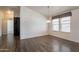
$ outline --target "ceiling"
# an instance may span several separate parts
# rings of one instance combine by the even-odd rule
[[[49,16],[53,16],[64,13],[64,12],[71,11],[71,10],[79,8],[79,6],[50,6],[49,9],[49,15],[48,12],[48,6],[26,6],[29,8],[47,17]],[[0,6],[0,10],[5,10],[9,9],[14,11],[15,12],[15,16],[20,16],[20,7],[18,6]]]
[[[28,6],[28,8],[29,8],[40,13],[41,14],[47,17],[50,16],[53,16],[64,13],[64,12],[71,11],[71,10],[79,8],[79,6],[50,6],[49,9],[49,16],[48,14],[48,6]]]
[[[10,10],[14,11],[14,16],[20,16],[20,7],[18,6],[0,6],[0,9],[1,11]]]

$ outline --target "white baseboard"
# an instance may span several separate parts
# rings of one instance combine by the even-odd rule
[[[71,41],[78,43],[79,43],[79,41],[74,40],[70,39],[66,39],[61,37],[59,37],[55,35],[49,34],[52,36],[53,36],[63,39]]]
[[[24,36],[26,35],[21,35],[20,37],[21,41],[23,39],[27,39],[36,37],[48,35],[46,34],[38,34],[40,35],[36,35],[26,36],[28,35]]]

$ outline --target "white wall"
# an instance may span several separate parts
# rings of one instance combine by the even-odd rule
[[[39,36],[47,35],[47,29],[46,18],[42,15],[39,13],[37,13],[37,12],[26,7],[21,7],[20,10],[20,18],[21,16],[20,23],[21,21],[20,26],[20,35],[21,39],[25,39]]]
[[[50,27],[51,30],[49,32],[51,33],[49,34],[55,36],[69,40],[74,41],[79,43],[79,9],[74,10],[70,11],[72,12],[71,23],[71,32],[70,33],[60,32],[54,32],[52,29],[52,24]]]
[[[78,42],[79,42],[79,9],[74,10],[72,12],[72,16],[71,21],[72,19],[71,24],[71,28],[72,40]]]
[[[14,34],[14,20],[13,19],[9,19],[8,21],[7,19],[7,33],[10,34]]]

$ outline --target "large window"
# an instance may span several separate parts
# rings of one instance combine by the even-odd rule
[[[70,32],[70,16],[66,17],[60,18],[60,22],[62,23],[60,23],[61,27],[61,31],[64,32]]]
[[[70,16],[71,18],[72,14],[71,12],[68,12],[63,14],[55,16],[54,16],[52,21],[53,27],[53,31],[68,32],[70,32],[70,19],[71,21]]]
[[[53,31],[57,31],[66,32],[70,32],[70,16],[66,16],[68,17],[57,18],[52,20],[53,30]]]
[[[53,25],[53,30],[55,31],[59,31],[59,19],[57,18],[58,19],[53,19],[52,23]]]

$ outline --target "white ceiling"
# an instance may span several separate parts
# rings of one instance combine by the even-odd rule
[[[49,11],[50,9],[50,14],[48,16],[48,6],[26,6],[29,8],[47,17],[49,16],[53,16],[64,13],[65,12],[75,9],[79,8],[79,6],[50,6]],[[15,16],[20,16],[20,7],[16,6],[0,6],[0,10],[5,10],[9,9],[15,11]]]
[[[64,12],[71,11],[71,10],[79,8],[79,6],[50,6],[49,11],[50,9],[50,14],[48,16],[48,6],[29,6],[27,7],[38,12],[43,15],[48,17],[49,16],[54,16],[60,14]]]

